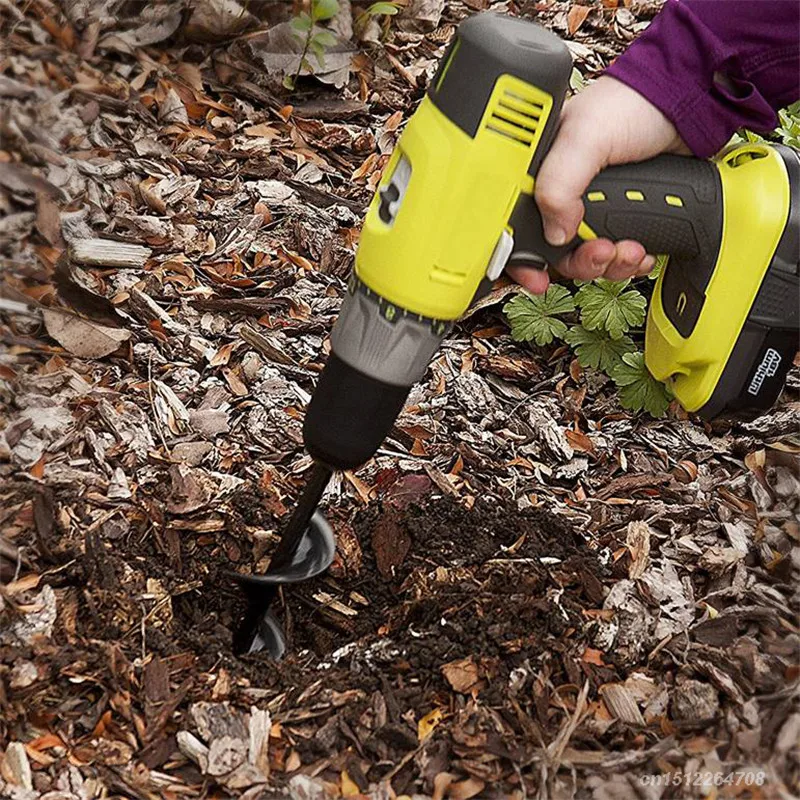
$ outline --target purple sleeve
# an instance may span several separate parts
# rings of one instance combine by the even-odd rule
[[[697,156],[708,157],[717,152],[738,128],[747,127],[759,132],[768,132],[777,126],[776,110],[800,99],[800,2],[796,0],[669,0],[643,34],[606,70],[608,74],[632,87],[660,109],[673,123],[690,150]]]

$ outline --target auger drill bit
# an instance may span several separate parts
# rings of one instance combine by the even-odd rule
[[[332,531],[320,513],[316,510],[333,471],[321,462],[315,462],[307,484],[272,556],[268,571],[262,575],[231,574],[247,596],[247,610],[234,636],[234,651],[241,655],[266,650],[274,659],[280,659],[286,648],[285,638],[280,626],[269,609],[281,585],[287,585],[310,579],[323,573],[332,563],[335,551],[335,542]]]

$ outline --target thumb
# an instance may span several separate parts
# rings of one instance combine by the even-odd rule
[[[603,157],[591,147],[585,136],[576,140],[562,126],[536,177],[534,197],[543,219],[545,237],[551,245],[560,246],[573,239],[585,212],[581,197],[591,181],[603,167]]]

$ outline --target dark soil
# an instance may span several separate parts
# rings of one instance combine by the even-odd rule
[[[292,652],[281,666],[262,655],[237,658],[232,651],[232,637],[244,609],[243,597],[228,575],[231,570],[251,571],[253,544],[244,526],[274,527],[275,523],[253,495],[242,494],[233,505],[239,517],[225,530],[211,535],[181,535],[176,550],[164,535],[128,536],[112,544],[92,539],[84,556],[55,583],[63,589],[81,583],[76,633],[90,640],[118,641],[131,660],[142,650],[141,603],[148,590],[144,576],[157,576],[172,598],[172,619],[160,624],[157,610],[146,628],[146,650],[166,659],[190,652],[198,669],[212,670],[217,663],[262,685],[267,674],[281,685],[297,686],[296,663],[330,663],[337,650],[342,667],[380,641],[389,640],[393,669],[399,674],[421,673],[434,688],[441,680],[440,665],[470,656],[488,660],[487,669],[502,690],[512,669],[555,645],[568,628],[580,628],[580,611],[597,601],[587,591],[600,567],[580,535],[554,516],[542,511],[523,511],[479,501],[470,511],[448,498],[402,509],[389,504],[374,504],[357,513],[348,528],[355,533],[361,550],[360,566],[286,589],[274,610],[286,626]],[[358,612],[351,617],[326,606],[322,592]],[[375,676],[367,658],[363,689],[374,688]],[[305,684],[319,679],[314,669],[303,674]],[[386,555],[398,540],[405,546]]]
[[[364,557],[358,569],[336,577],[329,575],[288,589],[276,610],[287,617],[294,650],[309,650],[322,659],[347,644],[385,635],[420,652],[419,666],[431,666],[425,656],[431,651],[455,659],[471,653],[528,657],[538,652],[542,632],[560,633],[568,623],[555,605],[547,600],[547,591],[567,588],[564,611],[589,605],[581,573],[597,571],[596,560],[579,535],[555,516],[539,511],[524,512],[480,501],[470,510],[447,498],[401,510],[389,504],[371,506],[356,514],[351,524]],[[157,576],[173,599],[174,618],[168,635],[148,631],[148,646],[165,657],[189,648],[215,659],[231,648],[231,638],[245,604],[229,574],[230,570],[251,571],[253,545],[244,524],[275,527],[275,520],[261,508],[257,497],[243,494],[233,505],[239,517],[227,529],[212,536],[181,535],[178,550],[171,553],[163,535],[130,536],[111,545],[95,541],[81,558],[82,564],[59,580],[62,586],[77,580],[98,591],[94,604],[78,615],[81,636],[116,640],[127,633],[118,626],[120,605],[138,609],[138,594],[146,590],[142,581],[128,577],[132,566],[138,575]],[[405,552],[388,574],[376,564],[397,539],[406,542]],[[359,612],[350,618],[328,609],[313,597],[322,591]],[[436,631],[436,647],[419,645],[433,634],[428,629]],[[540,558],[559,560],[544,570]]]
[[[587,563],[595,563],[577,535],[556,518],[538,512],[520,513],[513,509],[480,503],[470,510],[444,498],[423,508],[416,506],[401,511],[389,506],[369,508],[356,517],[353,524],[363,550],[363,565],[358,575],[335,579],[329,577],[295,591],[302,605],[296,610],[293,631],[296,647],[307,647],[322,657],[346,644],[383,633],[407,650],[410,666],[431,669],[438,663],[474,654],[507,658],[510,664],[540,652],[542,633],[562,631],[567,623],[556,606],[547,600],[547,588],[558,589],[559,578],[565,581],[579,606],[582,592],[577,576]],[[335,628],[329,622],[337,616],[302,601],[321,589],[345,600],[353,590],[369,600],[369,605],[348,622]],[[387,577],[377,564],[382,552],[399,538],[410,542],[407,554]],[[538,560],[543,557],[561,559],[561,575],[547,572]]]
[[[388,758],[396,763],[417,746],[416,731],[408,721],[448,704],[452,695],[442,666],[464,659],[475,665],[476,685],[472,688],[487,703],[502,707],[513,671],[534,661],[558,659],[563,680],[581,681],[581,609],[597,604],[590,590],[602,570],[579,534],[553,515],[478,501],[470,511],[449,498],[401,508],[387,503],[373,503],[345,521],[331,511],[333,525],[351,539],[349,564],[338,563],[324,578],[288,588],[274,610],[287,627],[291,653],[279,664],[262,654],[239,658],[231,651],[232,636],[245,605],[227,572],[252,569],[253,544],[248,529],[276,527],[257,495],[244,493],[232,504],[237,516],[225,530],[209,534],[183,533],[176,539],[150,527],[109,542],[98,533],[87,535],[85,552],[51,581],[64,605],[74,604],[74,630],[56,629],[51,657],[52,679],[64,682],[90,673],[99,684],[117,685],[135,675],[147,685],[148,675],[134,666],[143,653],[161,658],[181,696],[172,695],[179,704],[204,696],[197,677],[226,668],[232,680],[231,698],[247,702],[247,691],[284,692],[309,702],[322,690],[353,699],[333,717],[335,730],[296,743],[304,764],[340,748],[341,727],[361,723],[378,694],[387,701],[386,719],[370,741],[376,761]],[[175,749],[167,725],[144,754],[149,768],[159,768]],[[358,612],[349,617],[326,605],[325,595]],[[82,715],[76,724],[90,732],[101,712]],[[172,594],[171,614],[158,604],[158,592]],[[298,712],[290,701],[276,718],[290,720]],[[101,648],[84,650],[79,643],[108,642]],[[142,626],[143,604],[152,611]],[[97,702],[105,696],[92,692],[87,700]]]

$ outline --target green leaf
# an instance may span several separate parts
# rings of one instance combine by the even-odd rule
[[[337,44],[338,40],[335,34],[327,30],[320,30],[314,34],[311,41],[323,48],[327,48]]]
[[[629,280],[616,282],[599,279],[595,283],[582,286],[576,294],[575,300],[581,311],[581,323],[589,330],[602,329],[607,331],[613,339],[619,339],[632,327],[641,325],[645,318],[646,298],[637,290],[628,288]]]
[[[282,82],[284,87],[290,91],[293,91],[295,88],[295,80],[293,75],[286,74],[284,77]]]
[[[635,346],[632,340],[626,335],[618,339],[612,339],[607,332],[599,330],[589,330],[582,326],[572,326],[563,337],[566,342],[572,346],[580,364],[585,367],[598,368],[610,374],[611,370],[620,363],[624,354],[635,350]]]
[[[654,258],[656,259],[655,264],[651,272],[646,276],[650,280],[657,280],[663,270],[669,262],[669,255],[663,254],[659,254]]]
[[[647,410],[652,416],[657,417],[663,416],[667,409],[671,400],[671,394],[667,387],[652,376],[645,365],[643,352],[637,351],[624,354],[620,362],[611,372],[611,376],[619,390],[618,394],[621,405],[630,410],[636,411]]]
[[[785,108],[785,112],[789,115],[796,118],[800,119],[800,99]]]
[[[338,0],[312,0],[312,17],[315,22],[328,20],[334,17],[339,11],[339,5]]]
[[[561,338],[566,333],[567,325],[555,315],[571,312],[575,307],[573,298],[568,289],[558,284],[552,284],[544,295],[518,294],[503,307],[511,327],[512,337],[517,341],[535,341],[539,346],[549,344],[555,338]]]
[[[325,55],[326,51],[324,46],[319,43],[314,36],[309,43],[309,47],[316,57],[320,67],[323,69],[325,68]]]
[[[300,35],[304,37],[312,28],[313,22],[310,16],[307,13],[303,12],[297,16],[292,18],[289,23],[291,29],[293,33]]]
[[[398,6],[389,2],[376,2],[367,8],[366,15],[373,16],[383,15],[392,16],[397,14],[399,10]]]
[[[570,87],[573,92],[578,92],[583,90],[588,85],[582,74],[577,67],[573,67],[569,81]]]

